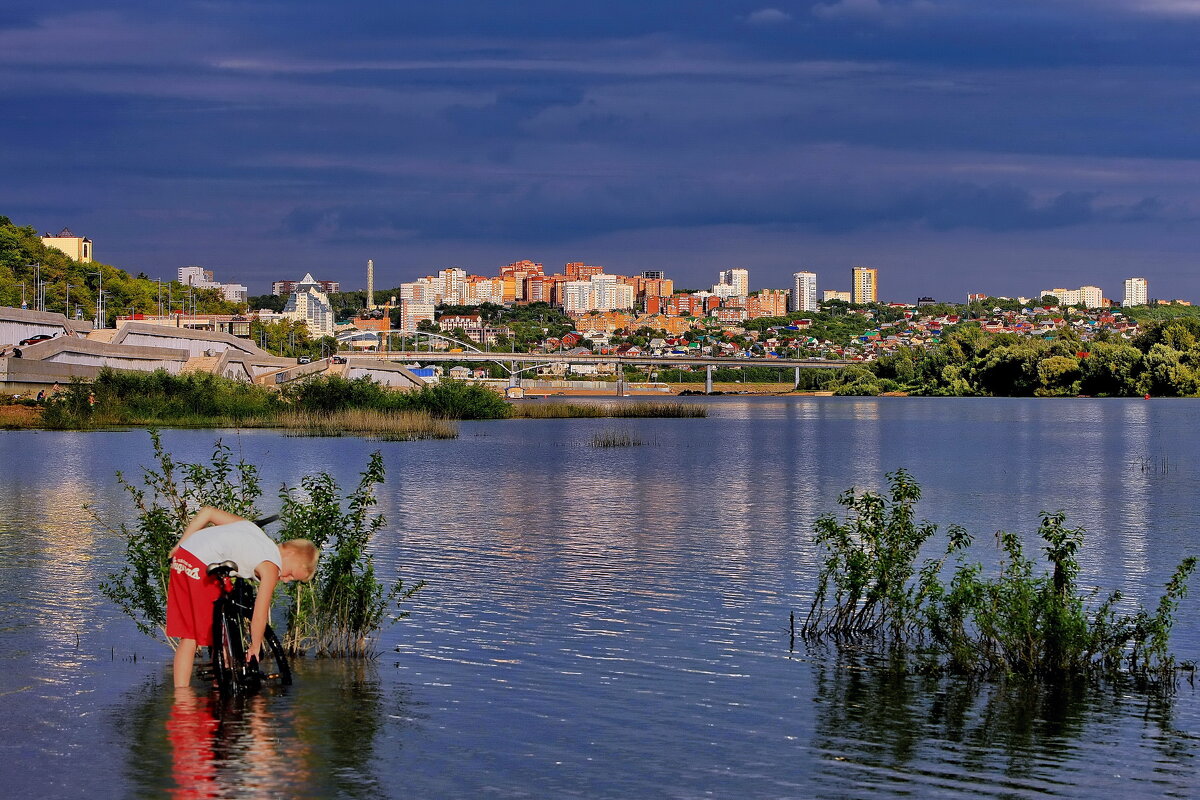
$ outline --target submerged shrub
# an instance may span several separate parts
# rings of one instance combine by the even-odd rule
[[[257,517],[255,504],[261,493],[256,467],[241,461],[234,463],[229,448],[219,440],[214,444],[213,454],[208,464],[179,462],[164,448],[157,431],[150,430],[156,467],[143,467],[140,484],[133,482],[121,472],[117,473],[118,484],[131,496],[136,512],[136,522],[122,522],[111,529],[124,541],[125,562],[121,569],[101,580],[101,592],[133,619],[139,630],[174,646],[175,642],[165,637],[166,599],[170,554],[191,517],[202,506],[209,505],[249,518]]]
[[[370,636],[388,622],[388,611],[414,596],[422,584],[407,588],[399,578],[390,587],[376,578],[367,543],[383,524],[382,516],[368,516],[376,501],[374,487],[384,479],[383,456],[375,452],[357,488],[343,499],[334,479],[326,473],[301,478],[301,491],[282,490],[283,540],[302,537],[311,539],[324,551],[312,584],[294,584],[287,588],[292,600],[285,643],[294,654],[312,647],[322,655],[365,655],[369,650]],[[118,474],[118,483],[132,496],[137,521],[109,527],[124,541],[125,565],[101,581],[101,592],[132,618],[140,631],[175,646],[165,633],[169,555],[189,520],[201,506],[209,505],[251,519],[259,516],[258,503],[262,494],[257,467],[241,460],[234,462],[229,448],[218,439],[209,462],[178,462],[163,446],[157,431],[151,431],[155,466],[143,467],[140,483]],[[391,621],[408,615],[397,612]]]
[[[1040,573],[1033,559],[1026,555],[1019,535],[999,531],[996,536],[1001,557],[994,577],[986,577],[982,564],[965,559],[971,536],[960,526],[949,526],[941,556],[917,564],[922,547],[937,534],[937,525],[916,521],[915,508],[921,490],[904,469],[888,474],[888,494],[847,491],[837,501],[848,510],[842,519],[830,513],[816,520],[815,540],[825,553],[812,604],[801,631],[808,638],[830,637],[841,643],[865,640],[913,656],[922,668],[966,674],[1015,674],[1031,676],[1112,675],[1122,671],[1166,684],[1176,669],[1167,639],[1197,559],[1184,558],[1171,578],[1154,613],[1139,607],[1129,615],[1116,612],[1121,593],[1113,591],[1093,608],[1077,586],[1079,567],[1077,554],[1084,541],[1084,530],[1067,527],[1065,514],[1043,512],[1038,532],[1050,571]]]
[[[373,557],[367,548],[373,535],[385,524],[384,516],[370,514],[376,503],[375,486],[384,481],[384,465],[380,452],[373,453],[356,489],[343,500],[339,486],[327,472],[303,478],[299,492],[285,488],[281,493],[283,540],[308,537],[323,552],[316,577],[309,583],[292,584],[287,590],[292,599],[284,645],[293,655],[313,650],[318,656],[364,656],[370,653],[370,636],[386,624],[407,616],[407,612],[398,612],[388,617],[389,610],[413,597],[423,586],[423,581],[407,588],[399,578],[389,589],[376,578]]]

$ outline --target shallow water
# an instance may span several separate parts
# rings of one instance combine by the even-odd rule
[[[1039,510],[1061,508],[1089,531],[1081,578],[1150,604],[1180,557],[1200,550],[1193,533],[1199,405],[1185,401],[722,398],[702,420],[534,420],[463,424],[457,441],[398,443],[284,437],[267,431],[223,432],[224,441],[261,468],[267,494],[309,472],[328,470],[350,486],[374,449],[382,450],[389,473],[379,506],[389,520],[374,546],[381,574],[427,581],[409,617],[384,631],[373,663],[301,662],[296,687],[237,708],[216,708],[209,697],[176,697],[169,683],[169,652],[142,635],[96,592],[96,581],[121,561],[117,541],[83,506],[112,521],[129,515],[113,471],[136,474],[151,450],[146,433],[5,432],[0,439],[0,758],[8,765],[5,794],[129,796],[243,796],[247,786],[272,795],[375,797],[860,797],[990,795],[1006,797],[1190,796],[1194,793],[1200,701],[1186,680],[1169,702],[1117,689],[1043,689],[895,677],[860,660],[788,647],[788,613],[807,609],[817,555],[810,542],[811,523],[850,485],[879,488],[885,472],[905,466],[924,486],[923,516],[970,527],[983,549],[996,529],[1034,531]],[[165,443],[184,460],[207,456],[215,433],[170,430]],[[1180,657],[1200,657],[1200,615],[1190,613],[1174,632]],[[587,444],[600,431],[630,432],[642,446],[598,449]]]

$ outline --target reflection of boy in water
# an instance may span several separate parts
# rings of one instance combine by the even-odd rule
[[[216,768],[214,755],[214,743],[219,727],[209,699],[199,697],[187,687],[176,692],[173,705],[167,723],[167,735],[171,746],[173,761],[172,774],[178,787],[172,796],[182,798],[204,798],[216,796]]]
[[[246,653],[247,660],[258,657],[268,619],[274,589],[277,581],[310,580],[314,574],[319,553],[310,540],[294,539],[277,546],[256,524],[234,514],[205,506],[190,520],[172,554],[167,597],[167,635],[181,638],[174,659],[174,683],[177,688],[190,685],[196,648],[212,644],[213,607],[220,594],[220,584],[207,573],[207,564],[235,561],[239,577],[259,580],[259,588],[250,623],[251,642]]]

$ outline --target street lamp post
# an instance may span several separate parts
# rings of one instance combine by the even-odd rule
[[[64,314],[69,320],[71,315],[70,311],[69,292],[71,285],[68,281],[65,284],[65,291]]]
[[[35,284],[35,306],[38,311],[44,311],[44,289],[41,278],[40,272],[41,264],[38,262],[33,264],[27,264],[26,267],[34,267],[36,271]]]
[[[97,275],[99,280],[97,296],[96,312],[96,316],[94,320],[94,328],[101,328],[106,327],[106,321],[104,313],[103,286],[103,276],[102,271],[88,272],[89,275]]]

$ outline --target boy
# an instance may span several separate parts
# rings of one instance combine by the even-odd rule
[[[319,551],[306,539],[291,540],[278,545],[252,522],[234,514],[211,507],[203,507],[190,521],[172,552],[167,597],[167,635],[181,638],[174,657],[174,685],[178,688],[190,686],[196,647],[211,645],[213,607],[220,593],[219,583],[207,574],[207,565],[229,560],[237,564],[237,575],[244,578],[258,578],[259,586],[250,624],[251,642],[246,654],[247,661],[258,656],[268,621],[273,592],[277,581],[310,580],[315,572]]]

